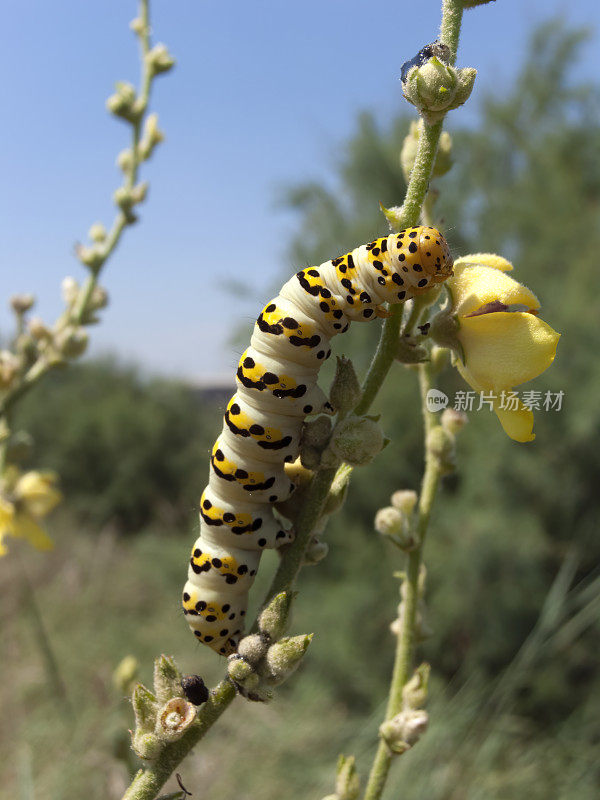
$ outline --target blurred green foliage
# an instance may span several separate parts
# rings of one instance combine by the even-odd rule
[[[70,507],[82,521],[99,526],[110,523],[126,534],[135,533],[150,522],[155,521],[181,528],[193,518],[198,500],[198,488],[205,481],[209,453],[219,422],[219,411],[213,397],[206,397],[181,382],[144,378],[139,371],[107,358],[49,375],[39,390],[30,394],[20,405],[16,424],[32,435],[33,445],[29,458],[30,465],[56,470]]]
[[[600,218],[599,86],[574,85],[569,72],[583,35],[552,23],[536,31],[513,87],[483,99],[476,123],[463,129],[460,111],[449,116],[456,166],[434,186],[441,192],[436,211],[456,254],[495,250],[515,260],[515,276],[532,287],[542,300],[542,316],[563,334],[556,362],[531,388],[565,392],[563,410],[536,414],[537,441],[527,446],[508,441],[492,412],[473,413],[459,440],[459,473],[444,480],[427,541],[427,620],[434,632],[419,653],[433,665],[432,726],[422,741],[396,764],[388,793],[406,800],[561,799],[592,800],[598,796],[599,685],[598,674],[600,587],[597,484],[600,478],[600,336],[595,299],[599,291]],[[127,652],[138,656],[148,682],[151,658],[161,650],[175,654],[182,668],[215,681],[223,667],[217,656],[193,645],[177,605],[191,536],[184,532],[205,481],[208,449],[219,428],[219,409],[176,383],[142,380],[137,373],[105,362],[58,375],[31,398],[18,421],[35,435],[32,463],[60,471],[72,518],[54,527],[58,550],[48,558],[35,553],[31,562],[68,687],[80,711],[67,761],[38,660],[31,652],[30,630],[19,624],[18,580],[7,574],[2,585],[6,678],[1,682],[3,762],[21,764],[18,777],[11,765],[3,786],[35,784],[39,798],[118,797],[128,779],[125,765],[109,756],[122,746],[122,731],[131,724],[131,709],[111,694],[110,673]],[[399,583],[392,573],[403,561],[373,533],[373,516],[397,488],[418,488],[423,465],[416,375],[398,364],[374,406],[393,443],[368,467],[355,473],[346,507],[329,525],[330,555],[318,566],[302,572],[291,630],[316,633],[304,666],[268,707],[242,703],[224,717],[181,770],[185,785],[196,795],[274,800],[289,795],[318,798],[332,791],[337,753],[356,754],[363,777],[370,766],[391,668],[393,641],[388,627],[396,612]],[[335,185],[301,184],[287,192],[286,202],[300,220],[291,252],[295,264],[318,263],[386,230],[377,204],[396,205],[405,192],[398,154],[410,120],[407,116],[381,125],[372,114],[362,114],[337,163]],[[379,336],[376,325],[356,325],[335,344],[364,371]],[[145,525],[143,534],[127,542],[109,533],[86,536],[111,519],[126,533]],[[267,552],[251,599],[258,604],[277,557]],[[450,396],[463,386],[457,372],[447,370],[441,385]],[[16,738],[9,722],[27,708]]]

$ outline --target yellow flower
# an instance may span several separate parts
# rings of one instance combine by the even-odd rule
[[[459,258],[454,265],[454,276],[447,281],[459,327],[457,333],[463,356],[456,359],[456,366],[467,383],[476,391],[494,394],[494,409],[506,433],[514,440],[524,442],[533,441],[533,413],[518,400],[511,409],[501,402],[516,386],[536,377],[549,367],[554,359],[560,335],[536,315],[540,304],[534,293],[505,273],[513,269],[509,261],[493,254],[475,254]]]
[[[26,539],[38,550],[50,550],[53,546],[52,541],[37,522],[49,512],[61,501],[61,493],[55,488],[56,477],[53,473],[32,471],[20,475],[16,469],[8,468],[0,484],[0,556],[6,555],[7,550],[3,540],[9,535]]]

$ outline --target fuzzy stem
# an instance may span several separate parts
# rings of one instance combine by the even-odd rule
[[[426,463],[421,487],[416,528],[416,538],[419,543],[418,547],[409,553],[404,588],[403,610],[400,629],[398,633],[394,666],[385,719],[389,720],[401,711],[403,690],[411,674],[415,644],[415,625],[419,594],[419,578],[425,538],[433,505],[440,479],[440,471],[437,459],[426,449]],[[384,740],[380,739],[363,800],[379,800],[382,795],[394,754],[390,750]],[[425,441],[435,419],[435,415],[428,411],[426,405],[426,395],[431,386],[430,363],[419,364],[419,382],[424,424]]]

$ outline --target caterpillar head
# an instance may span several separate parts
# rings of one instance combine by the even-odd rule
[[[427,226],[422,226],[418,229],[418,256],[425,274],[430,276],[433,283],[441,283],[453,274],[453,261],[447,241],[437,229]]]
[[[422,294],[434,285],[442,282],[452,275],[453,262],[448,245],[444,237],[437,229],[427,226],[420,226],[402,230],[393,238],[392,257],[397,274],[391,278],[396,288],[401,287],[396,297],[402,301],[409,291],[408,296]]]

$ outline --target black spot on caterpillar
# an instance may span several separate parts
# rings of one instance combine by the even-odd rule
[[[184,614],[197,639],[224,656],[235,652],[243,630],[248,595],[264,548],[277,548],[290,541],[293,534],[282,529],[272,512],[273,503],[286,499],[295,488],[284,472],[284,464],[296,459],[305,415],[333,411],[317,382],[320,366],[330,356],[329,339],[347,330],[350,322],[376,318],[384,302],[392,304],[409,299],[446,280],[452,273],[452,260],[446,240],[435,228],[417,227],[381,238],[316,267],[301,270],[282,287],[278,296],[268,303],[258,317],[249,346],[241,357],[236,375],[237,391],[226,408],[223,429],[212,451],[209,482],[200,500],[200,535],[193,547],[183,598]]]

